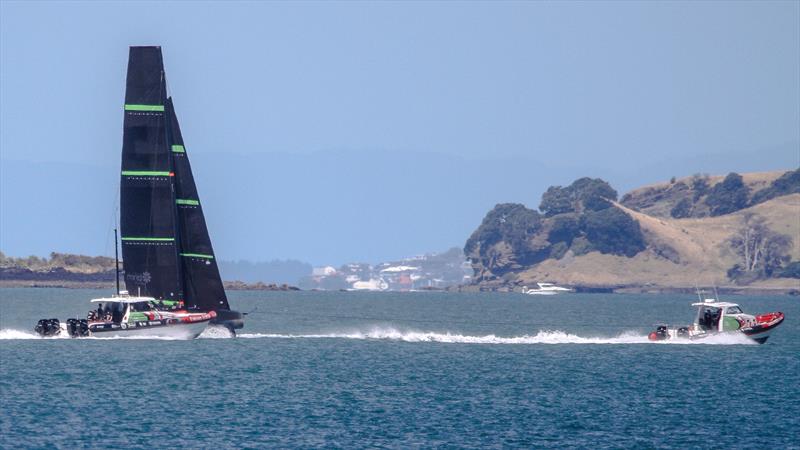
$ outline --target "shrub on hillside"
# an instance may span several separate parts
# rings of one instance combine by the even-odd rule
[[[795,278],[800,279],[800,261],[793,261],[785,266],[777,275],[780,277],[789,278]]]
[[[709,190],[708,175],[695,174],[692,179],[693,200],[696,201],[700,199],[703,196],[707,194]]]
[[[796,193],[800,193],[800,168],[793,171],[788,171],[771,183],[770,186],[755,193],[752,198],[751,205],[759,204],[777,197]]]
[[[744,183],[741,175],[732,172],[727,175],[723,181],[715,185],[710,191],[705,200],[710,209],[712,217],[731,213],[743,209],[748,205],[749,189]]]
[[[570,249],[575,256],[579,256],[584,255],[596,249],[594,247],[585,236],[580,236],[574,239]]]
[[[691,216],[692,209],[693,203],[689,198],[684,198],[675,205],[670,212],[670,215],[674,218],[686,218]]]

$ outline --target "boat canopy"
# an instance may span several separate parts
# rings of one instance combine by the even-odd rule
[[[92,299],[90,303],[131,303],[150,302],[154,302],[157,300],[152,297],[109,297],[107,298],[100,298]]]
[[[739,305],[735,303],[725,302],[700,302],[698,303],[693,303],[692,306],[707,306],[711,307],[722,308],[734,306],[738,307]]]

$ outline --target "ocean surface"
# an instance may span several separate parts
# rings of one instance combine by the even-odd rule
[[[722,337],[700,343],[649,343],[645,336],[657,323],[688,324],[693,319],[692,296],[575,294],[544,297],[491,293],[228,292],[233,309],[249,312],[245,327],[234,340],[221,330],[209,330],[196,340],[37,338],[32,330],[39,318],[85,316],[91,297],[103,296],[107,291],[47,289],[0,289],[0,448],[101,448],[105,447],[228,448],[298,447],[350,448],[373,447],[411,448],[426,447],[475,448],[501,447],[656,448],[800,448],[800,297],[728,296],[751,314],[782,310],[788,317],[764,345],[755,345],[743,337]]]

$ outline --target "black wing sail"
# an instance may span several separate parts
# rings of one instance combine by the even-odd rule
[[[160,299],[178,300],[183,298],[181,278],[176,237],[176,215],[172,160],[165,113],[166,87],[162,56],[160,47],[130,47],[124,110],[124,129],[120,194],[120,224],[126,288],[133,294],[147,295]]]
[[[229,306],[216,261],[199,197],[177,118],[171,98],[168,97],[166,105],[171,143],[170,147],[173,160],[176,198],[178,234],[180,238],[178,242],[180,261],[184,282],[185,302],[188,309],[211,310],[228,310]]]

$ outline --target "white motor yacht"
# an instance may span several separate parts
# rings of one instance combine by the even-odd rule
[[[554,295],[560,293],[568,292],[572,292],[572,289],[558,286],[552,283],[542,282],[537,282],[537,288],[530,289],[526,286],[523,287],[522,293],[530,295]]]

